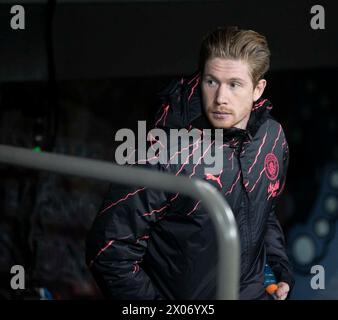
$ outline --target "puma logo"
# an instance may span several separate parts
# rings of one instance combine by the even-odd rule
[[[217,178],[215,175],[210,174],[206,174],[205,176],[206,180],[209,180],[216,181],[220,187],[221,188],[222,188],[222,184],[220,180],[221,175],[223,170],[222,170],[218,176]]]

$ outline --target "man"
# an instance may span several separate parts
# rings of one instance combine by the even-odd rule
[[[223,165],[218,174],[205,174],[204,162],[192,163],[187,158],[185,163],[149,166],[154,169],[207,180],[220,190],[233,210],[239,230],[241,246],[240,299],[268,299],[264,287],[264,267],[267,262],[274,272],[278,282],[277,298],[285,299],[293,283],[289,262],[285,252],[283,233],[274,213],[277,200],[284,187],[288,162],[288,147],[281,125],[269,115],[272,106],[268,100],[261,98],[267,83],[263,77],[269,67],[269,51],[266,40],[262,35],[250,30],[240,30],[234,27],[216,29],[205,37],[201,45],[199,70],[194,76],[173,82],[160,94],[161,104],[156,127],[197,129],[218,128],[223,130],[223,143],[215,152],[221,150],[223,158]],[[133,188],[112,186],[87,238],[87,262],[98,284],[106,296],[116,299],[214,299],[216,291],[217,249],[213,225],[202,204],[177,194],[172,194],[139,186]],[[190,145],[189,156],[202,146],[203,135],[200,141]]]

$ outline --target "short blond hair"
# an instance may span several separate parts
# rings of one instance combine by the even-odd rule
[[[246,61],[248,63],[253,84],[256,85],[259,80],[263,78],[265,73],[269,70],[270,64],[270,50],[269,50],[266,38],[262,35],[252,30],[242,30],[235,26],[230,26],[228,27],[220,27],[206,35],[203,39],[200,50],[199,65],[200,71],[203,73],[206,61],[213,58],[221,58]]]

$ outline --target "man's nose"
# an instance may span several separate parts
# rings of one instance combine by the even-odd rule
[[[216,101],[218,105],[227,104],[228,104],[229,94],[228,88],[224,85],[220,85],[216,93]]]

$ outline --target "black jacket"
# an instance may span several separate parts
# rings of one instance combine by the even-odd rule
[[[107,297],[118,299],[215,299],[216,288],[217,244],[211,219],[203,208],[203,204],[178,194],[172,194],[139,186],[131,187],[112,185],[87,237],[87,262],[99,286]],[[288,146],[281,125],[269,115],[272,106],[268,100],[260,99],[253,106],[247,129],[243,130],[235,128],[224,130],[223,161],[223,168],[219,175],[204,175],[203,160],[197,166],[188,161],[184,164],[158,165],[147,165],[152,169],[204,179],[216,186],[225,197],[234,212],[240,235],[241,247],[240,299],[266,299],[263,283],[264,264],[268,262],[279,281],[286,281],[292,288],[293,282],[289,262],[285,252],[283,232],[274,212],[277,200],[284,188],[288,161]],[[200,76],[196,74],[192,77],[173,81],[159,96],[161,102],[157,117],[156,126],[164,128],[197,128],[201,129],[210,127],[201,107]],[[195,145],[190,147],[189,152],[196,150]]]

